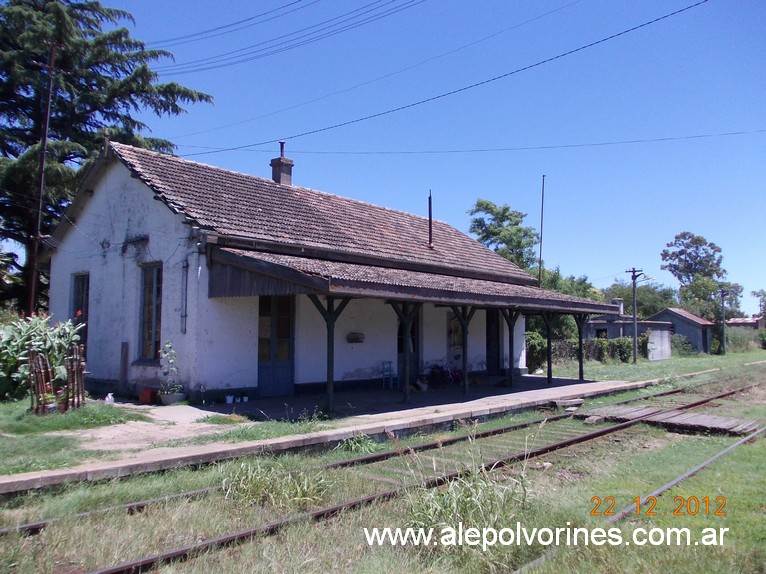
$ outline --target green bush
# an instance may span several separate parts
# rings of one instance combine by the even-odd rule
[[[516,521],[524,522],[534,514],[527,501],[527,493],[523,474],[519,479],[509,478],[501,482],[495,481],[487,470],[474,470],[437,489],[417,489],[408,494],[407,502],[406,527],[442,533],[449,529],[455,529],[461,524],[468,527],[501,529]],[[498,544],[485,547],[467,544],[443,544],[438,547],[438,551],[433,547],[424,546],[419,549],[427,562],[438,560],[445,553],[451,555],[457,563],[459,571],[478,572],[505,572],[513,570],[531,559],[530,555],[540,552],[524,546]],[[442,571],[436,567],[426,569],[430,571]]]
[[[565,362],[577,360],[578,354],[578,343],[577,339],[560,339],[552,341],[552,355],[554,362]]]
[[[766,329],[762,329],[758,331],[757,332],[757,338],[759,341],[762,348],[766,349]]]
[[[239,467],[229,471],[223,480],[222,487],[226,499],[231,499],[250,505],[262,505],[269,504],[275,507],[291,510],[303,510],[321,504],[333,490],[335,482],[322,471],[306,469],[291,470],[278,463],[272,466],[263,465],[258,461],[254,463],[242,463]]]
[[[542,367],[547,361],[547,343],[545,338],[537,332],[529,331],[525,333],[527,357],[526,357],[528,369],[532,372]]]
[[[694,355],[694,350],[688,338],[683,335],[678,334],[674,334],[671,341],[672,355],[682,357],[690,356]]]
[[[633,351],[633,341],[632,337],[621,337],[610,340],[609,353],[610,358],[614,359],[618,359],[622,362],[627,363],[632,359]]]
[[[76,325],[69,321],[50,326],[50,316],[43,314],[37,314],[27,317],[21,317],[2,326],[0,333],[0,400],[17,400],[27,396],[29,384],[28,352],[31,350],[46,354],[52,367],[56,369],[56,376],[65,380],[66,374],[64,362],[73,344],[79,341],[78,331],[84,327],[84,323]]]
[[[622,362],[629,362],[632,358],[633,342],[631,337],[622,337],[612,339],[600,338],[590,339],[584,342],[584,355],[586,359],[602,362],[608,362],[618,360]]]
[[[649,355],[649,342],[651,330],[647,330],[639,336],[637,340],[638,347],[638,351],[639,355],[643,357],[648,359]]]
[[[754,348],[758,346],[758,332],[744,327],[732,327],[726,329],[726,346],[729,351],[746,351],[751,348]]]
[[[755,348],[760,345],[761,340],[757,331],[748,328],[740,327],[734,327],[732,328],[727,328],[727,349],[734,352],[745,351],[749,350],[751,348]]]

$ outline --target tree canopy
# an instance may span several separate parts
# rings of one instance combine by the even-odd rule
[[[660,267],[669,271],[680,281],[679,298],[681,306],[688,311],[712,321],[721,322],[720,294],[723,290],[727,318],[741,316],[740,304],[743,288],[740,284],[724,281],[727,273],[722,264],[721,248],[704,238],[687,231],[675,235],[674,241],[667,244],[667,248],[661,252],[661,257],[665,264]]]
[[[721,310],[721,292],[724,292],[724,304],[727,319],[742,316],[740,305],[743,289],[742,285],[725,281],[716,281],[708,277],[698,276],[693,282],[680,288],[679,297],[683,308],[697,315],[714,322],[720,322],[722,317]]]
[[[726,271],[722,268],[721,248],[702,237],[687,231],[683,231],[675,236],[674,240],[666,245],[667,249],[661,251],[661,257],[665,264],[661,265],[661,269],[669,271],[683,285],[688,285],[693,282],[696,277],[706,277],[714,280],[721,279],[726,275]]]
[[[766,313],[766,290],[762,289],[755,291],[751,291],[751,295],[759,300],[759,315],[763,317]]]
[[[174,83],[160,83],[150,64],[173,56],[164,50],[148,50],[120,24],[124,21],[133,22],[128,12],[103,7],[97,0],[8,0],[0,6],[0,167],[0,237],[17,241],[27,249],[25,280],[30,277],[30,250],[37,232],[37,195],[40,153],[48,100],[50,95],[50,117],[46,150],[45,189],[41,233],[48,234],[69,202],[77,186],[77,167],[96,155],[105,138],[162,151],[173,151],[171,141],[142,136],[149,127],[136,117],[138,112],[148,111],[158,116],[181,114],[186,104],[212,101],[211,96]]]
[[[536,264],[534,249],[538,242],[538,236],[534,228],[523,226],[523,221],[527,214],[512,209],[506,204],[499,206],[489,200],[478,199],[472,209],[468,211],[469,215],[473,216],[469,230],[476,235],[479,241],[499,254],[515,263],[523,269],[528,269]]]
[[[637,318],[644,319],[666,308],[678,305],[677,294],[675,289],[656,283],[643,283],[638,285],[636,290]],[[633,311],[632,283],[625,281],[617,281],[602,291],[606,301],[616,298],[621,298],[624,302],[624,310],[626,314],[632,315]]]

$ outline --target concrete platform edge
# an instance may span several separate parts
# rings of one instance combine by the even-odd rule
[[[366,434],[373,437],[431,426],[448,424],[453,421],[500,416],[506,413],[550,404],[555,399],[583,398],[638,389],[658,384],[660,379],[632,382],[604,381],[494,396],[467,402],[388,413],[392,418],[380,421],[381,415],[365,415],[358,417],[367,421],[338,428],[299,435],[290,435],[273,439],[224,445],[218,443],[196,446],[173,448],[173,455],[163,448],[145,450],[136,457],[112,461],[98,461],[71,468],[0,476],[0,494],[10,494],[59,485],[70,482],[103,480],[197,464],[205,464],[265,452],[276,453],[335,443],[358,434]]]

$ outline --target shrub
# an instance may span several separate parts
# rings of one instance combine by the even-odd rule
[[[537,332],[529,331],[525,333],[527,356],[526,355],[528,369],[533,372],[543,366],[547,360],[547,343],[545,338]]]
[[[552,341],[552,354],[554,362],[564,362],[577,360],[578,354],[578,343],[577,339],[561,339]]]
[[[757,338],[760,342],[761,347],[765,349],[766,349],[766,329],[762,329],[758,331],[757,332]]]
[[[740,351],[745,351],[753,347],[758,347],[760,340],[757,331],[748,328],[740,327],[735,327],[731,328],[727,328],[727,349],[735,352]]]
[[[632,337],[621,337],[619,338],[611,339],[609,347],[609,356],[613,359],[618,359],[622,362],[627,363],[632,359],[633,349],[633,341]]]
[[[591,339],[584,341],[584,359],[606,362],[617,360],[624,362],[629,362],[632,358],[632,352],[633,346],[632,337],[622,337],[613,339],[599,338]]]
[[[334,450],[342,450],[353,454],[364,455],[373,453],[381,449],[382,445],[369,436],[363,433],[359,433],[351,437],[341,440],[335,448]]]
[[[651,333],[651,330],[647,330],[639,336],[637,341],[638,347],[638,351],[639,355],[643,357],[648,359],[649,355],[649,341]]]
[[[229,472],[222,482],[222,486],[226,499],[233,499],[246,504],[257,505],[269,504],[275,507],[290,510],[303,510],[319,504],[332,491],[334,484],[321,470],[289,470],[280,464],[273,466],[267,466],[257,463],[243,463],[238,467]]]
[[[671,341],[672,355],[682,357],[694,355],[694,350],[688,338],[679,334],[674,334]]]
[[[426,530],[431,529],[443,536],[447,529],[455,529],[461,524],[468,527],[501,529],[518,520],[524,521],[526,514],[531,512],[526,499],[526,490],[523,474],[520,479],[508,478],[503,482],[494,482],[487,470],[474,470],[440,488],[416,490],[408,496],[407,527]],[[434,560],[442,553],[452,554],[462,571],[505,572],[529,560],[529,556],[524,556],[526,549],[517,545],[505,546],[498,544],[484,548],[468,544],[442,544],[437,552],[433,546],[423,546],[419,550]]]
[[[73,344],[79,341],[78,331],[84,327],[84,322],[76,325],[69,321],[51,326],[49,322],[50,316],[43,314],[37,314],[27,317],[21,317],[2,326],[0,333],[0,400],[21,399],[27,395],[29,384],[28,354],[30,350],[46,354],[52,367],[56,369],[56,376],[65,380],[66,374],[64,362]]]

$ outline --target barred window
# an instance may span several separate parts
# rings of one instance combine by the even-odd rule
[[[141,327],[141,340],[140,344],[141,354],[140,358],[147,360],[158,360],[161,347],[161,314],[162,292],[162,264],[150,264],[142,267]]]

